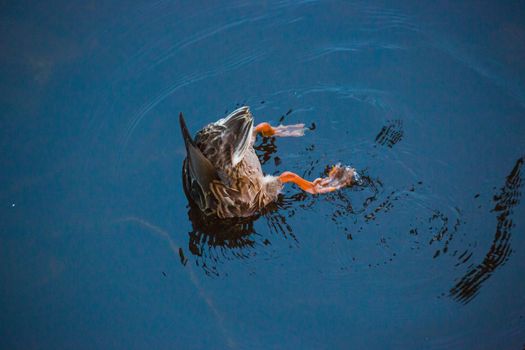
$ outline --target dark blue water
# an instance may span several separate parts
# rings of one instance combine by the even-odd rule
[[[256,349],[278,348],[375,349],[522,349],[525,343],[525,204],[521,202],[525,173],[525,5],[493,1],[473,2],[387,1],[347,2],[326,1],[222,2],[19,2],[0,5],[0,134],[0,219],[0,341],[5,349],[136,348],[202,349],[207,348]],[[185,152],[176,116],[182,111],[192,132],[241,105],[250,105],[257,122],[305,123],[313,129],[302,138],[257,140],[256,147],[266,173],[293,171],[312,180],[338,161],[358,168],[366,183],[324,196],[306,195],[289,185],[278,203],[256,220],[221,227],[205,225],[189,207],[182,188],[181,167]]]

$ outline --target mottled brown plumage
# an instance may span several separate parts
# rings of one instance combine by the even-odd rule
[[[282,188],[282,184],[278,177],[263,175],[260,162],[255,153],[253,146],[256,136],[253,126],[253,118],[248,107],[240,107],[225,118],[206,126],[197,133],[194,140],[190,139],[181,114],[181,125],[188,152],[188,156],[183,165],[183,176],[186,193],[206,215],[215,215],[221,218],[253,216],[257,211],[276,199],[278,194]],[[205,159],[199,158],[198,151]],[[202,176],[203,169],[206,174]]]

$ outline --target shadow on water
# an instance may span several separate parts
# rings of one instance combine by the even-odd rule
[[[257,256],[261,247],[272,245],[268,237],[258,232],[255,227],[255,223],[259,220],[264,220],[272,233],[284,238],[289,238],[297,242],[291,226],[287,222],[286,216],[281,214],[279,208],[283,206],[282,200],[267,207],[260,213],[251,217],[243,218],[220,219],[216,217],[203,215],[199,208],[189,201],[188,217],[192,226],[189,236],[188,249],[196,259],[195,264],[203,269],[205,273],[211,276],[220,276],[219,266],[223,262],[235,259],[247,259]]]
[[[481,287],[499,267],[504,265],[509,258],[512,252],[511,245],[511,236],[512,230],[515,226],[512,219],[513,210],[520,203],[522,180],[521,175],[521,171],[524,161],[523,157],[517,160],[515,165],[506,179],[504,186],[500,189],[500,193],[493,197],[496,206],[490,211],[496,213],[497,224],[496,229],[492,243],[482,262],[467,272],[450,290],[450,296],[456,300],[463,303],[468,303],[478,294]]]

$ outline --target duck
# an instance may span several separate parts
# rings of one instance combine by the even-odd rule
[[[255,215],[272,202],[276,201],[286,183],[296,184],[300,189],[311,194],[328,193],[351,184],[356,174],[353,168],[335,165],[326,178],[318,178],[313,181],[309,181],[290,171],[286,171],[277,176],[265,175],[253,145],[259,134],[265,137],[296,137],[303,136],[306,129],[303,124],[271,126],[267,121],[254,126],[254,118],[248,106],[242,106],[225,117],[205,126],[192,137],[188,129],[182,111],[179,115],[179,120],[186,151],[186,156],[183,162],[182,173],[184,191],[188,199],[194,203],[204,215],[217,217],[221,219],[250,217]]]

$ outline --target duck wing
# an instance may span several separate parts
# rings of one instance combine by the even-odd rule
[[[212,199],[210,186],[213,181],[219,179],[216,169],[208,159],[203,154],[193,140],[188,130],[182,113],[180,113],[179,118],[180,125],[187,153],[185,167],[188,174],[188,181],[187,185],[192,198],[204,212],[207,209],[212,209],[214,205]]]

